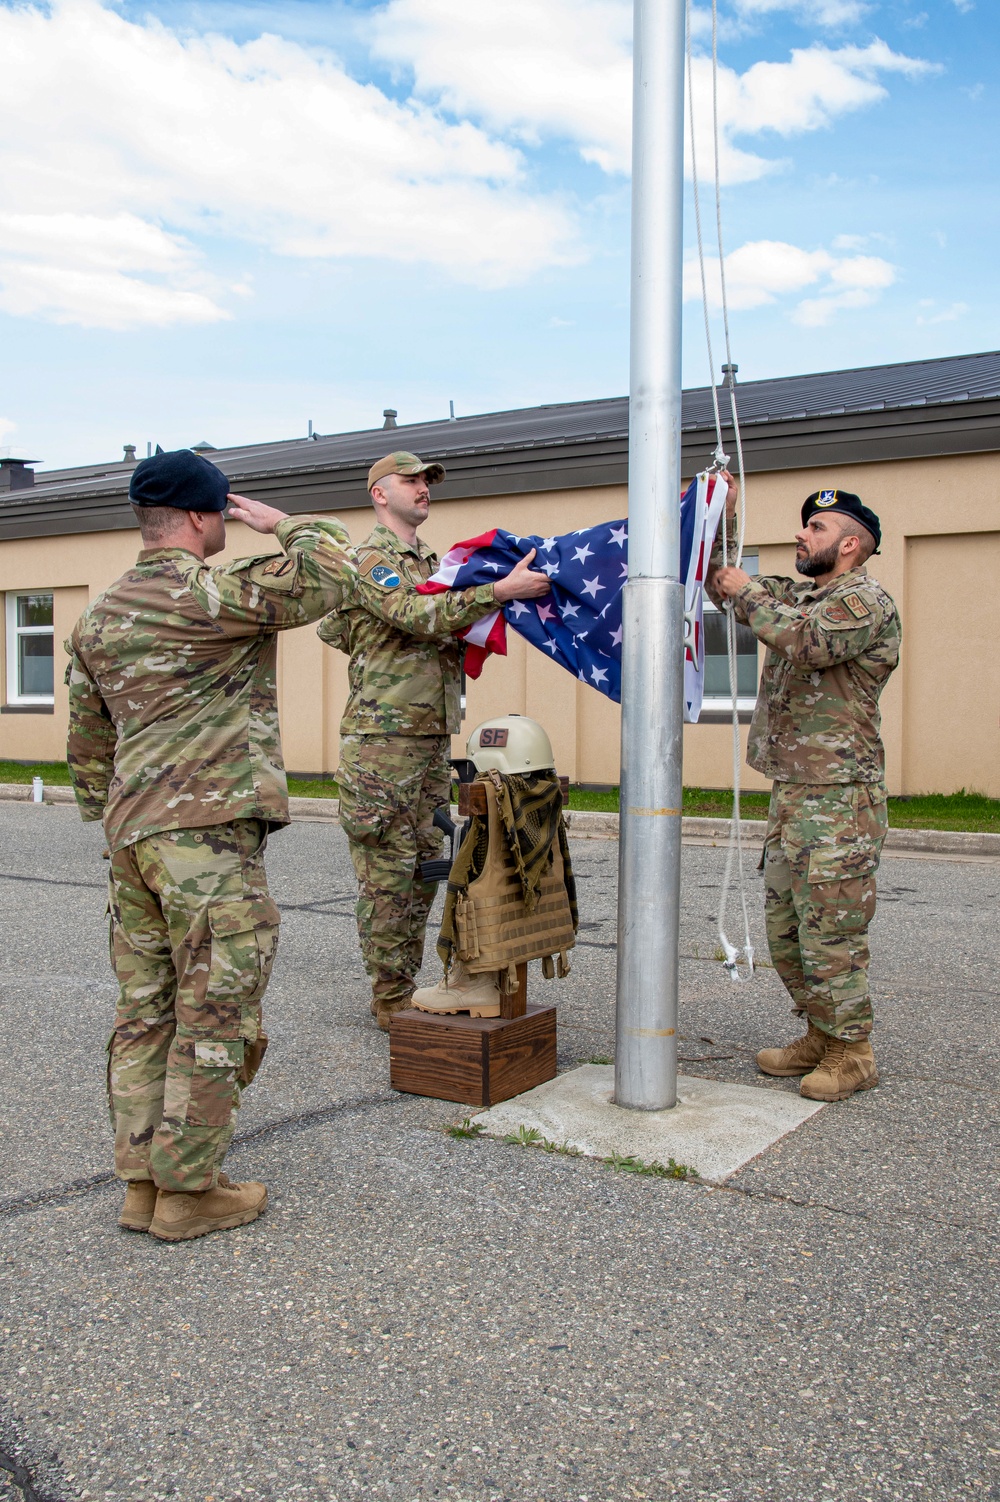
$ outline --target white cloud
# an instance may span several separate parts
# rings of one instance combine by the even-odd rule
[[[180,283],[193,275],[194,254],[188,243],[127,212],[105,216],[66,213],[0,214],[0,309],[19,315],[45,314],[55,321],[109,328],[211,322],[227,316],[204,291],[185,289]],[[166,280],[148,280],[130,273],[148,273]]]
[[[838,309],[868,306],[895,280],[895,268],[882,258],[860,255],[839,257],[824,249],[809,251],[783,241],[751,241],[725,257],[726,299],[731,310],[752,309],[774,303],[815,287],[820,295],[800,301],[791,313],[795,322],[812,328],[829,322]],[[721,306],[721,280],[717,256],[706,260],[706,281],[710,307],[717,311]],[[684,297],[688,301],[701,297],[700,272],[697,257],[688,257],[684,269]]]
[[[801,21],[826,27],[837,27],[858,23],[872,7],[863,0],[736,0],[736,11],[741,17],[748,18],[779,12],[791,12]]]
[[[926,311],[918,315],[916,321],[919,326],[932,325],[955,321],[964,317],[970,310],[969,304],[961,301],[954,302],[947,307],[935,312],[930,311],[936,307],[935,299],[922,299],[919,306]]]
[[[631,121],[630,4],[625,0],[496,0],[487,5],[459,0],[390,0],[373,18],[373,49],[403,76],[412,70],[416,93],[459,115],[478,119],[491,129],[531,143],[545,137],[571,141],[584,159],[610,172],[629,171]],[[728,184],[758,179],[778,164],[736,146],[736,138],[771,132],[786,137],[827,127],[841,114],[869,106],[887,97],[879,75],[896,73],[915,79],[931,70],[928,63],[900,55],[878,39],[865,47],[795,49],[787,62],[758,62],[742,74],[722,65],[718,77],[721,179]],[[711,60],[699,55],[693,61],[698,172],[705,178],[711,169]],[[827,0],[830,13],[842,0]]]
[[[582,156],[607,171],[628,169],[630,148],[632,4],[625,0],[492,0],[486,5],[457,0],[391,0],[373,19],[374,52],[402,72],[412,70],[419,96],[434,98],[455,114],[472,116],[531,143],[546,135],[567,138],[577,145]]]
[[[468,122],[449,123],[421,102],[392,100],[376,87],[355,82],[332,55],[265,36],[241,45],[219,36],[178,36],[155,20],[132,23],[98,0],[57,0],[49,7],[0,5],[0,49],[6,77],[0,99],[0,174],[5,184],[0,249],[4,308],[111,327],[224,317],[221,288],[199,272],[200,256],[187,237],[225,234],[288,256],[370,256],[434,264],[459,279],[497,286],[579,257],[574,223],[563,204],[525,188],[521,152]]]

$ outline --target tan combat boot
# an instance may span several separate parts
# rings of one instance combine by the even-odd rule
[[[783,1048],[764,1049],[757,1054],[756,1061],[759,1069],[770,1076],[789,1077],[807,1074],[819,1064],[823,1057],[829,1037],[809,1021],[806,1034]]]
[[[461,962],[457,962],[436,986],[415,990],[410,1005],[420,1010],[437,1015],[467,1012],[474,1018],[499,1018],[501,1011],[501,995],[496,970],[471,975]]]
[[[870,1089],[878,1085],[879,1077],[871,1044],[867,1038],[854,1042],[830,1037],[827,1041],[826,1051],[822,1060],[814,1070],[803,1078],[799,1092],[807,1098],[831,1102],[843,1100],[858,1091]]]
[[[160,1239],[172,1241],[195,1238],[216,1231],[230,1229],[254,1221],[267,1207],[267,1191],[263,1184],[255,1182],[235,1184],[228,1180],[223,1185],[221,1176],[217,1187],[198,1193],[159,1191],[149,1232]]]
[[[152,1180],[128,1181],[123,1209],[118,1222],[119,1227],[132,1231],[143,1232],[148,1230],[153,1217],[157,1194],[157,1187]]]
[[[386,1006],[373,1005],[372,1014],[379,1029],[384,1032],[389,1032],[392,1017],[398,1012],[408,1009],[413,1003],[408,999]]]

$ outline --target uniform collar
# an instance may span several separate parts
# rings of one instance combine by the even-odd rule
[[[865,564],[860,564],[835,578],[822,586],[817,586],[812,580],[804,579],[800,582],[805,586],[805,593],[817,598],[824,596],[837,588],[845,585],[854,588],[859,580],[868,578]]]
[[[393,530],[378,522],[367,540],[367,544],[398,555],[409,554],[422,560],[431,558],[436,560],[437,555],[418,537],[415,546],[403,542]]]
[[[142,565],[163,561],[193,558],[199,563],[203,561],[189,549],[174,547],[168,548],[143,549],[138,553],[137,564]]]

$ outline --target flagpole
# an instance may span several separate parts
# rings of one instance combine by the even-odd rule
[[[644,1111],[676,1105],[679,908],[681,838],[684,590],[680,575],[680,499],[683,128],[685,31],[684,0],[634,0],[629,495],[629,577],[623,593],[623,663],[615,1098],[617,1105]]]

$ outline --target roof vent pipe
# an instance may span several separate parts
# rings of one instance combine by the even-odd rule
[[[35,479],[34,471],[29,466],[39,461],[0,457],[0,492],[5,492],[22,490],[33,486]]]
[[[124,444],[123,449],[124,457],[123,462],[134,466],[137,462],[136,453],[136,445],[132,444]]]
[[[736,384],[736,378],[739,368],[738,363],[724,363],[721,368],[723,378],[722,385]]]
[[[395,409],[383,409],[383,415],[384,419],[383,426],[383,430],[396,428],[397,425],[396,420],[399,412]]]
[[[454,400],[449,400],[449,421],[457,421],[454,408]]]

